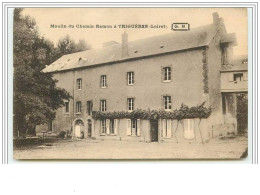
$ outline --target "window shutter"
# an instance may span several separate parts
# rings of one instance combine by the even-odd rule
[[[118,123],[118,119],[114,119],[114,134],[117,135]]]
[[[164,67],[161,67],[161,80],[163,83],[164,79]]]
[[[243,75],[243,80],[246,81],[248,80],[248,72],[245,72]]]
[[[102,134],[102,120],[100,120],[100,134]]]
[[[110,126],[110,120],[108,119],[106,119],[106,133],[109,134],[110,132],[110,128],[109,130]]]
[[[166,137],[166,119],[163,119],[162,122],[162,137]]]
[[[169,118],[167,121],[167,136],[166,134],[167,138],[171,138],[171,132],[172,128],[171,125],[171,121]]]
[[[137,136],[140,136],[141,134],[141,129],[140,131],[141,126],[140,119],[137,119]]]
[[[229,73],[229,81],[232,82],[234,81],[234,77],[233,73]]]
[[[131,135],[131,119],[127,119],[127,135]]]

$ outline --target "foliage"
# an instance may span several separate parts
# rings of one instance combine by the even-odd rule
[[[81,39],[79,41],[76,45],[76,43],[75,41],[71,39],[69,35],[66,35],[66,36],[60,39],[59,39],[57,47],[55,50],[55,58],[57,59],[64,55],[77,52],[83,51],[87,50],[91,48],[91,46],[87,44],[85,40]]]
[[[207,118],[210,116],[211,112],[211,107],[208,108],[204,107],[205,103],[204,101],[201,105],[190,107],[186,106],[188,105],[182,104],[180,108],[170,112],[168,111],[162,110],[156,111],[158,110],[144,110],[138,109],[131,112],[124,111],[104,112],[99,111],[93,112],[93,118],[98,119],[121,119],[125,118],[138,119],[148,119],[146,120],[155,119],[160,119],[158,118],[167,119],[175,119],[179,121],[179,120],[191,118]]]
[[[207,53],[207,49],[208,48],[204,49],[203,54],[203,61],[202,59],[203,65],[203,85],[204,83],[203,87],[204,93],[208,93],[209,92],[208,81],[208,58]]]
[[[45,65],[50,63],[56,58],[53,54],[54,47],[53,43],[40,36],[36,24],[34,20],[28,16],[22,16],[22,9],[18,8],[14,10],[14,35],[13,42],[14,64],[13,62],[14,70],[14,130],[25,131],[29,131],[29,133],[35,134],[35,126],[46,123],[55,118],[55,110],[64,105],[63,100],[71,98],[68,92],[56,86],[57,80],[52,80],[52,75],[43,73],[41,70],[45,68]]]
[[[237,94],[237,113],[238,129],[239,133],[241,133],[245,132],[248,127],[248,95],[245,93],[241,93]]]

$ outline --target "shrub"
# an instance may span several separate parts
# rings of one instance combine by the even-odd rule
[[[64,131],[60,131],[58,135],[58,138],[60,138],[64,139],[66,135],[66,132]]]

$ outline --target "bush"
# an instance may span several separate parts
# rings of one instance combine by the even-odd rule
[[[60,131],[58,135],[58,138],[60,138],[64,139],[66,135],[66,132],[64,131]]]

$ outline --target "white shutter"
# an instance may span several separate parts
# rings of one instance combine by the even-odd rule
[[[248,72],[245,72],[243,75],[243,80],[246,81],[248,80]]]
[[[108,119],[106,119],[106,133],[109,134],[110,132],[110,120]]]
[[[166,134],[167,138],[171,138],[171,135],[172,131],[171,133],[172,128],[171,127],[171,122],[172,122],[169,118],[167,121],[167,136]]]
[[[140,119],[137,119],[137,136],[140,136],[141,134],[141,129],[140,131],[141,126]]]
[[[127,135],[131,135],[131,119],[127,119]]]
[[[162,121],[162,137],[166,137],[166,121],[164,118]]]
[[[186,139],[194,139],[194,119],[187,119],[187,127],[184,133],[185,133],[184,136]]]
[[[100,120],[100,134],[102,134],[102,120]]]
[[[117,135],[118,127],[118,119],[114,119],[114,134]]]
[[[229,74],[229,81],[232,82],[234,81],[234,76],[232,72],[227,74]]]

